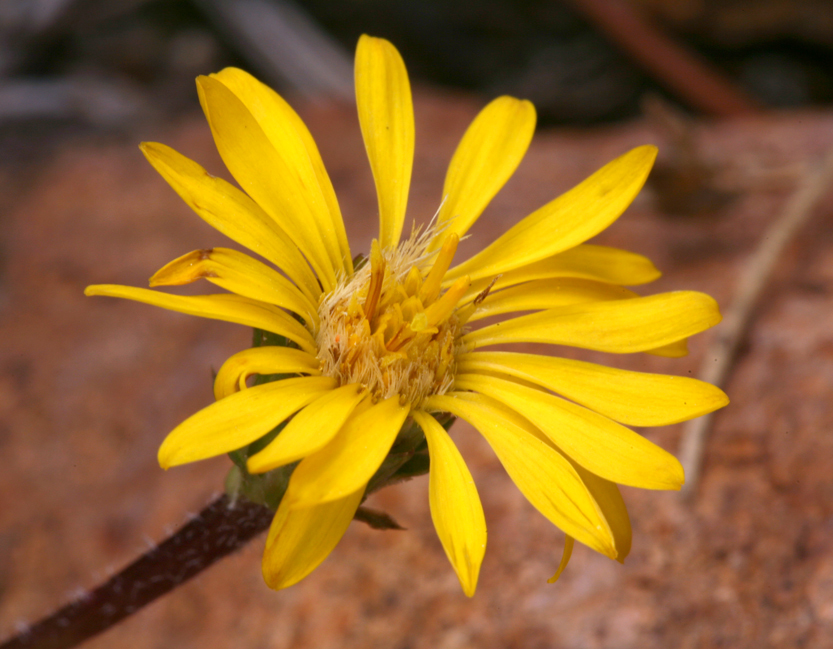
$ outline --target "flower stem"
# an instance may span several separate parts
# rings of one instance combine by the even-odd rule
[[[220,559],[230,554],[267,529],[274,514],[269,508],[240,499],[233,505],[227,496],[223,495],[212,502],[196,516],[163,542],[143,555],[103,584],[0,645],[0,649],[68,649],[106,630],[151,602],[189,580]]]
[[[214,500],[186,524],[157,546],[151,549],[100,586],[47,616],[31,627],[10,638],[0,645],[0,649],[69,649],[106,630],[177,587],[244,545],[269,527],[275,511],[264,505],[254,503],[243,497],[233,500],[225,494]],[[418,462],[412,467],[407,461],[399,459],[393,468],[374,486],[373,490],[426,473],[428,467]],[[404,530],[389,514],[360,506],[354,518],[375,529],[386,530]],[[405,459],[412,459],[412,453]]]

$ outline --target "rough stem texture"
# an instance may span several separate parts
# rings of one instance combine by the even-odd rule
[[[269,526],[274,513],[267,507],[240,500],[232,504],[227,496],[223,495],[212,502],[195,517],[162,543],[142,556],[96,589],[45,618],[26,631],[4,642],[0,649],[69,649],[106,630],[151,602],[189,580],[211,565],[244,545]]]

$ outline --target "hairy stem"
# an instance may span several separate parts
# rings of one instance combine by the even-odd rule
[[[192,578],[217,561],[230,554],[268,528],[274,514],[269,508],[240,499],[232,505],[228,497],[223,495],[212,502],[196,516],[158,546],[150,550],[113,577],[84,596],[56,611],[30,628],[0,645],[0,649],[68,649],[106,630],[151,602]]]
[[[209,504],[195,517],[157,546],[151,549],[100,586],[47,616],[31,627],[4,642],[0,649],[69,649],[106,630],[177,587],[244,545],[269,527],[275,512],[265,505],[253,503],[243,497],[232,500],[224,494]],[[386,530],[404,530],[389,514],[361,506],[356,513],[355,519],[375,529]],[[413,466],[401,459],[390,473],[373,490],[425,473],[428,466]]]

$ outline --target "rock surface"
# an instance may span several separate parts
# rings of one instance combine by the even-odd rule
[[[833,337],[833,237],[831,196],[782,259],[727,389],[733,403],[718,415],[708,450],[703,481],[694,504],[684,504],[676,494],[624,489],[634,525],[634,550],[623,567],[577,545],[571,565],[556,585],[545,584],[559,562],[563,536],[524,501],[482,439],[464,423],[455,424],[455,438],[475,476],[489,525],[489,545],[476,597],[465,599],[431,526],[425,477],[382,491],[368,503],[392,514],[408,531],[379,533],[355,522],[331,557],[303,583],[277,594],[265,588],[259,572],[263,538],[86,646],[96,647],[294,647],[493,648],[828,647],[833,641]],[[118,569],[201,507],[220,489],[229,461],[222,458],[163,472],[156,463],[156,448],[170,428],[211,401],[211,369],[250,343],[247,329],[81,293],[91,283],[143,284],[162,264],[193,249],[229,244],[194,215],[145,162],[133,143],[83,143],[65,147],[31,174],[0,170],[4,218],[0,226],[0,449],[7,462],[0,476],[0,636],[9,635]],[[709,218],[661,215],[649,189],[599,241],[647,254],[666,274],[646,290],[703,289],[728,306],[740,270],[763,230],[783,205],[786,190],[754,179],[735,202]],[[483,246],[522,217],[630,147],[663,139],[645,123],[593,129],[540,132],[519,170],[461,247],[461,257]],[[717,168],[745,172],[757,165],[785,168],[816,159],[833,145],[833,116],[807,113],[697,127],[697,146]],[[303,113],[322,150],[345,214],[354,251],[366,251],[377,227],[375,195],[353,107],[308,107]],[[478,102],[423,92],[417,96],[417,151],[409,214],[422,222],[438,207],[445,167]],[[224,173],[204,122],[197,116],[152,134],[219,174]],[[600,355],[557,349],[548,351],[634,368],[680,374],[696,373],[710,334],[692,340],[692,354],[683,360]],[[676,452],[680,428],[644,430],[653,441]]]

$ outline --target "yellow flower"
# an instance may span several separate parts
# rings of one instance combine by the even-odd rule
[[[684,480],[681,466],[673,456],[623,425],[656,426],[683,421],[720,408],[729,401],[719,389],[693,379],[617,370],[579,361],[486,349],[497,344],[535,342],[568,345],[615,353],[686,354],[686,338],[719,322],[716,302],[704,294],[685,291],[641,297],[622,286],[648,283],[660,275],[650,261],[634,253],[583,243],[616,220],[641,189],[657,153],[653,146],[641,146],[613,161],[573,189],[534,212],[466,262],[451,267],[457,244],[522,160],[535,128],[535,110],[529,102],[502,96],[483,109],[466,132],[450,164],[437,217],[432,225],[401,242],[414,152],[414,123],[409,80],[399,52],[385,40],[363,36],[358,43],[355,76],[360,124],[378,193],[380,229],[365,265],[354,265],[336,197],[313,138],[299,117],[277,93],[234,67],[198,80],[199,97],[220,153],[242,191],[164,145],[149,142],[140,147],[153,166],[202,219],[273,264],[284,274],[243,253],[223,248],[194,251],[168,264],[151,278],[150,286],[180,285],[204,278],[230,292],[190,297],[116,285],[90,286],[85,293],[131,299],[198,316],[244,324],[284,336],[293,346],[254,347],[232,356],[216,375],[215,401],[170,432],[158,454],[164,468],[236,451],[289,420],[277,437],[247,460],[251,474],[298,462],[268,534],[262,568],[268,586],[277,589],[296,583],[321,563],[341,538],[362,500],[367,486],[409,418],[423,430],[430,455],[429,500],[436,531],[467,595],[474,594],[486,543],[485,517],[471,475],[436,413],[447,413],[468,421],[484,436],[523,495],[567,537],[561,572],[575,540],[621,562],[630,550],[632,528],[616,483],[649,489],[678,489]],[[289,374],[295,376],[248,388],[246,381],[253,374]],[[533,312],[477,328],[482,318],[519,311]]]

